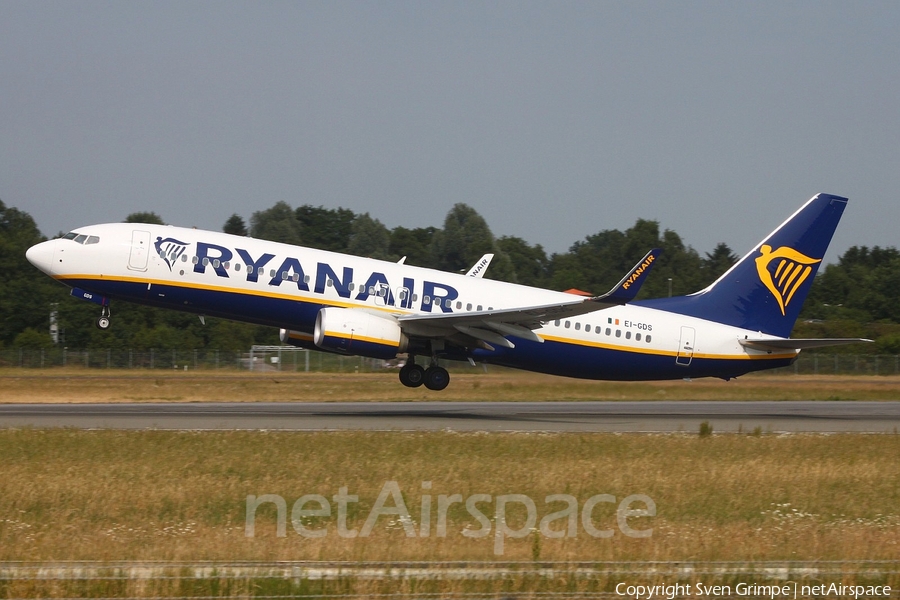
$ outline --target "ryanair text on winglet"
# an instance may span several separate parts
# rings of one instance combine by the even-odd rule
[[[655,256],[651,254],[625,281],[622,286],[625,291],[634,283],[655,260]]]

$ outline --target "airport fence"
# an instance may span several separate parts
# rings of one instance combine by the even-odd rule
[[[39,349],[21,349],[9,348],[0,350],[0,367],[12,367],[42,369],[64,367],[94,369],[160,369],[188,371],[225,369],[251,371],[328,372],[377,372],[399,368],[403,363],[402,359],[390,361],[312,351],[288,346],[255,346],[245,353],[203,349],[180,350],[170,349],[75,349],[61,348]],[[814,354],[804,353],[791,365],[768,373],[790,375],[900,375],[900,355],[840,354]]]
[[[402,366],[402,360],[390,361],[312,351],[292,347],[255,346],[246,352],[240,352],[200,349],[182,350],[170,349],[77,349],[61,348],[39,349],[0,349],[0,367],[11,367],[41,369],[59,368],[176,370],[180,371],[219,370],[271,372],[275,371],[306,372],[376,372]]]

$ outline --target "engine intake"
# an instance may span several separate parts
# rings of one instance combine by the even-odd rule
[[[319,311],[314,330],[314,343],[321,349],[348,354],[385,359],[392,359],[398,354],[406,351],[409,339],[403,333],[398,323],[391,317],[378,315],[362,310],[329,307]]]

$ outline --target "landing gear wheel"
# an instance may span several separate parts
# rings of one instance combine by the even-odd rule
[[[102,306],[101,311],[101,316],[97,319],[96,324],[97,328],[101,330],[107,330],[110,326],[110,311],[109,306]]]
[[[421,366],[414,363],[408,363],[400,370],[399,375],[400,380],[403,385],[412,388],[421,386],[425,381],[425,370]]]
[[[425,385],[429,390],[438,391],[445,389],[448,385],[450,380],[449,374],[447,370],[438,366],[430,366],[424,373],[424,381]]]

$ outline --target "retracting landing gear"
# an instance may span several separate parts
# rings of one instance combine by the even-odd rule
[[[427,370],[414,362],[414,357],[410,357],[409,362],[399,371],[399,376],[401,383],[405,386],[415,388],[424,384],[429,390],[438,391],[445,389],[449,383],[450,379],[449,373],[443,368],[434,363]]]
[[[96,327],[101,330],[107,330],[110,326],[110,309],[108,305],[103,305],[101,309],[101,315],[96,321]]]

